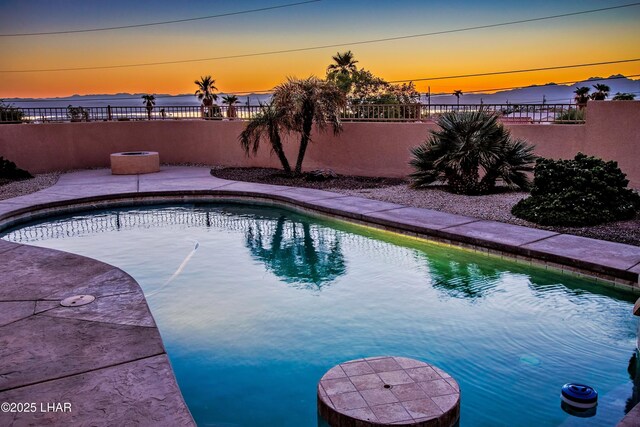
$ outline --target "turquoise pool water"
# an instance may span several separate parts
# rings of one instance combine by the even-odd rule
[[[160,330],[183,395],[199,426],[317,426],[316,383],[326,370],[343,361],[374,355],[399,355],[421,359],[445,369],[460,383],[462,392],[461,426],[614,426],[634,400],[633,372],[636,323],[631,313],[634,297],[586,280],[467,251],[332,220],[314,218],[281,209],[230,204],[119,209],[83,213],[29,224],[8,232],[4,239],[74,252],[104,261],[128,271],[142,286]],[[584,419],[570,416],[560,409],[560,389],[565,382],[583,382],[594,386],[601,394],[596,417]]]

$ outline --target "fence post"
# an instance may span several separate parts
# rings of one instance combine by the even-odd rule
[[[112,119],[112,112],[111,107],[109,104],[107,107],[107,113],[108,121],[111,121]]]

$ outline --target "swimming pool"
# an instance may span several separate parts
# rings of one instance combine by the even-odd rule
[[[295,426],[317,425],[315,385],[324,372],[340,362],[366,356],[390,354],[421,359],[445,369],[460,383],[462,392],[461,426],[562,425],[614,425],[623,417],[634,391],[628,368],[635,348],[635,321],[631,313],[634,297],[580,278],[469,251],[337,221],[306,216],[285,209],[230,204],[224,205],[189,205],[106,210],[60,217],[10,230],[4,239],[64,250],[96,258],[126,270],[141,284],[156,320],[185,400],[199,425],[246,426],[262,425]],[[601,395],[596,416],[585,420],[569,416],[560,409],[560,387],[567,382],[583,382],[596,387]]]

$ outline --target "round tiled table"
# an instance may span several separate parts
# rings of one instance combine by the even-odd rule
[[[383,356],[354,360],[342,363],[329,370],[321,379],[318,385],[318,412],[332,427],[396,425],[425,427],[440,426],[448,427],[453,426],[458,422],[460,415],[460,390],[456,381],[448,374],[435,366],[413,359],[401,357]]]

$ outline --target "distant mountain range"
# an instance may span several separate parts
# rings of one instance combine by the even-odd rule
[[[573,103],[574,91],[577,87],[586,86],[594,92],[593,85],[602,83],[610,87],[609,100],[618,92],[625,93],[634,93],[640,100],[640,79],[634,80],[619,74],[606,77],[594,77],[568,85],[550,83],[543,85],[534,85],[522,88],[495,92],[490,94],[485,93],[463,94],[460,98],[460,104],[479,104],[481,101],[486,104],[504,104],[508,102],[512,104],[541,103],[545,100],[547,104],[562,103]],[[457,100],[452,94],[441,95],[432,93],[431,104],[456,104]],[[426,97],[421,101],[426,102]]]
[[[490,93],[483,93],[463,94],[460,99],[460,104],[478,104],[482,102],[486,104],[510,104],[542,103],[544,99],[548,104],[573,102],[575,88],[581,86],[587,86],[593,89],[593,85],[601,83],[608,85],[611,89],[609,99],[617,92],[635,93],[640,100],[640,79],[634,80],[621,75],[613,75],[606,78],[602,77],[594,77],[568,85],[563,85],[552,83]],[[75,95],[67,97],[53,98],[8,98],[3,101],[18,107],[66,107],[70,105],[87,107],[122,106],[143,106],[142,93],[119,93],[113,94]],[[156,107],[169,106],[192,106],[201,104],[193,94],[170,95],[166,94],[156,94]],[[252,106],[268,101],[271,94],[252,94],[239,96],[240,103],[246,105],[248,100]],[[431,97],[431,104],[456,104],[456,97],[450,94],[439,94],[433,93]],[[427,97],[423,94],[421,98],[421,102],[428,103]]]

